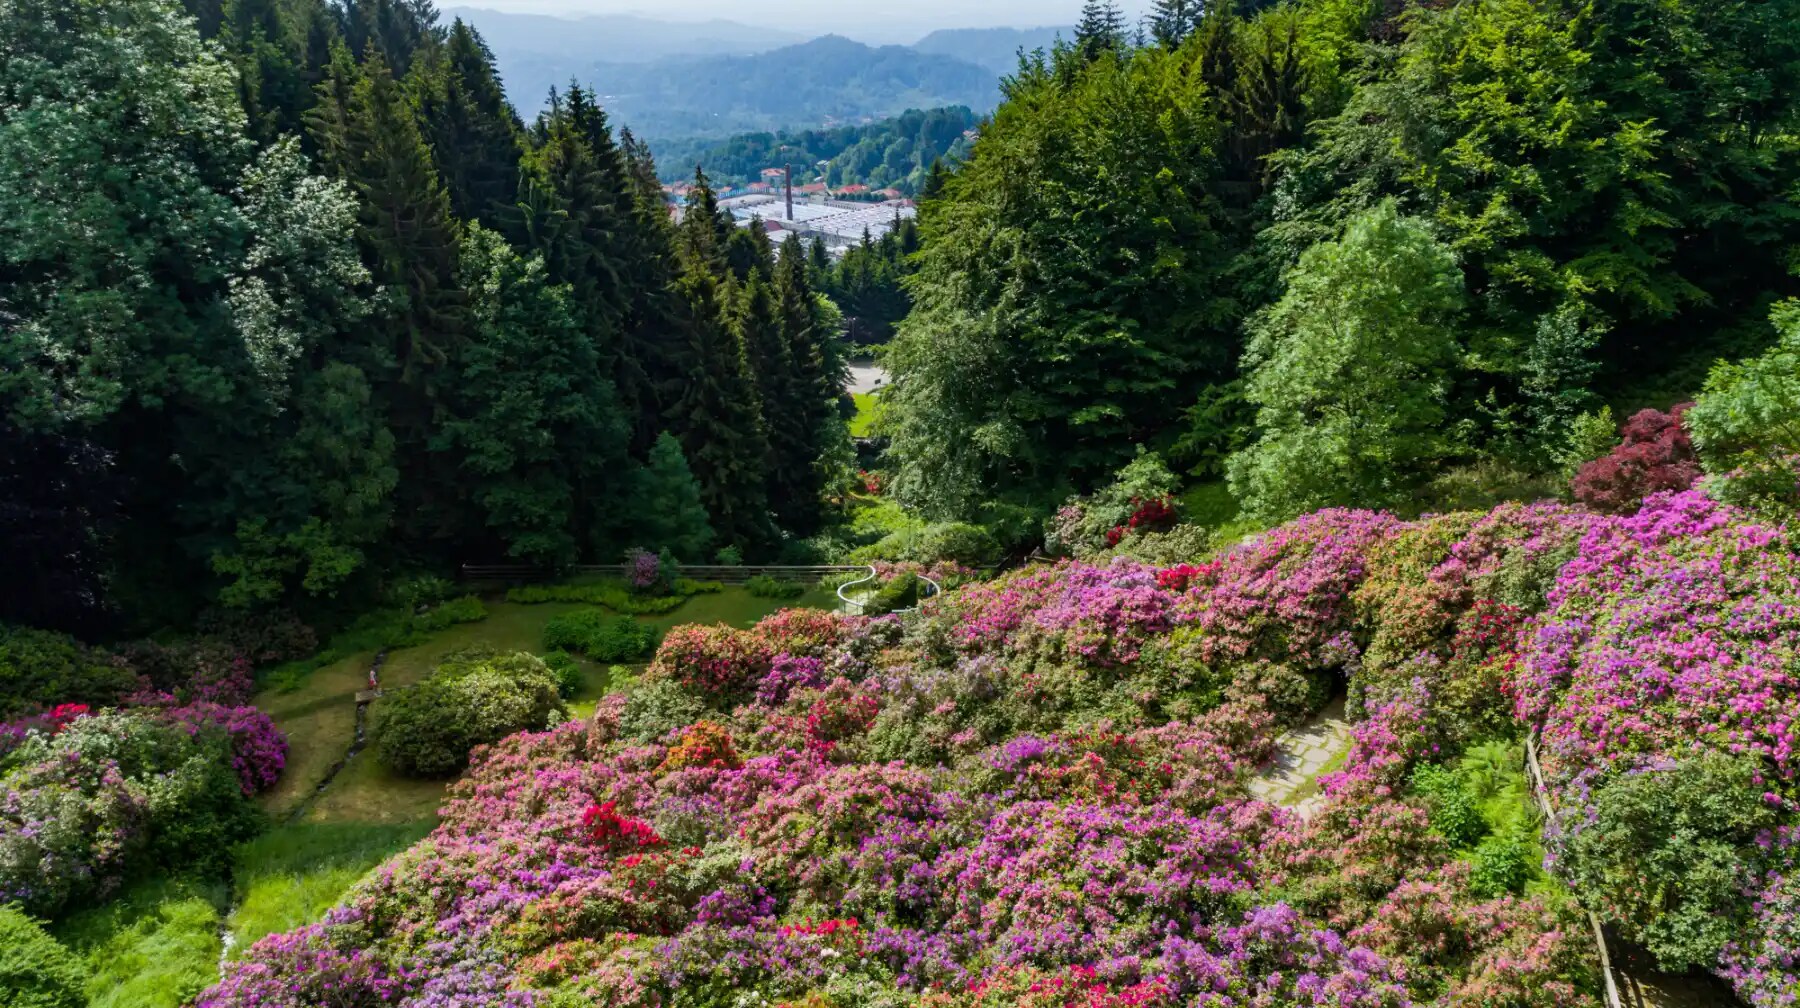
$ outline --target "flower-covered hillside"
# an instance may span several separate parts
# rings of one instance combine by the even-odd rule
[[[1624,562],[1677,594],[1696,536],[1735,554],[1720,568],[1736,587],[1782,585],[1780,535],[1681,496],[1620,520],[1546,503],[1406,522],[1370,512],[1322,511],[1217,556],[1159,569],[1125,558],[1034,567],[950,593],[905,620],[786,611],[748,631],[695,627],[671,633],[645,677],[603,703],[591,723],[514,737],[480,751],[432,836],[367,879],[322,923],[263,940],[232,965],[202,1005],[887,1006],[1588,1005],[1599,989],[1590,937],[1571,902],[1524,860],[1533,840],[1468,799],[1470,760],[1515,750],[1528,721],[1544,720],[1563,819],[1610,821],[1589,808],[1609,780],[1654,766],[1587,758],[1575,745],[1616,713],[1585,701],[1587,655],[1625,647],[1660,614],[1581,587],[1585,570]],[[1302,719],[1344,687],[1359,723],[1348,765],[1325,779],[1326,802],[1309,820],[1250,798],[1245,787],[1283,726]],[[1776,864],[1745,851],[1783,851],[1790,790],[1776,745],[1737,754],[1757,781],[1756,836],[1710,838],[1732,883],[1788,891]],[[1782,955],[1785,918],[1734,892],[1728,902],[1758,941],[1715,950],[1749,996],[1772,1005],[1794,984],[1759,963]],[[1752,670],[1716,698],[1717,750],[1728,763],[1738,735],[1776,724],[1742,712],[1794,703],[1794,688]],[[1781,601],[1724,618],[1739,650],[1707,645],[1694,659],[1763,662],[1784,649]],[[1620,874],[1570,872],[1584,900],[1629,909]],[[1593,865],[1574,830],[1560,824],[1554,850],[1557,867]],[[1681,763],[1674,724],[1655,758]]]

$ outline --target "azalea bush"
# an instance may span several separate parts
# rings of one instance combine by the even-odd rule
[[[36,913],[55,914],[78,902],[111,894],[132,871],[184,865],[220,867],[231,844],[259,829],[259,814],[246,797],[263,769],[279,767],[282,745],[265,725],[239,726],[258,740],[233,739],[233,717],[214,718],[211,711],[139,709],[81,714],[26,734],[19,745],[0,759],[0,903],[15,902]],[[233,755],[234,742],[242,743],[241,755]]]
[[[402,774],[426,777],[447,775],[465,767],[474,748],[520,731],[545,729],[566,716],[556,675],[539,658],[522,652],[506,654],[472,651],[451,655],[417,685],[392,690],[376,704],[372,733],[377,754],[383,762]]]
[[[591,722],[510,736],[482,749],[450,793],[435,834],[355,887],[325,926],[250,948],[202,1004],[248,1006],[299,967],[299,949],[372,1000],[463,987],[496,1003],[791,1006],[1184,1005],[1209,996],[1396,1006],[1440,1000],[1550,1008],[1597,1003],[1590,939],[1566,906],[1522,896],[1520,837],[1477,816],[1461,829],[1446,826],[1447,788],[1426,787],[1433,773],[1454,777],[1466,811],[1486,793],[1447,766],[1505,715],[1529,610],[1502,600],[1547,582],[1583,520],[1553,509],[1413,522],[1351,510],[1318,514],[1218,553],[1155,566],[1127,557],[1036,566],[953,590],[909,616],[858,617],[791,609],[750,628],[675,628],[627,691],[602,699]],[[1248,781],[1272,757],[1281,726],[1316,710],[1343,679],[1368,698],[1353,750],[1311,820],[1251,798]],[[1381,605],[1376,589],[1403,588],[1407,601]]]

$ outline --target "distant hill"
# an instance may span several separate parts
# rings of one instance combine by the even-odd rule
[[[478,29],[503,67],[526,58],[576,60],[584,62],[650,62],[675,56],[751,54],[805,41],[806,35],[725,20],[697,22],[666,21],[630,14],[565,17],[497,11],[478,7],[445,7],[442,20],[463,19]]]
[[[540,107],[549,87],[565,85],[571,76],[594,87],[615,123],[627,125],[644,138],[723,138],[744,132],[860,125],[914,109],[965,106],[984,116],[998,101],[998,74],[978,64],[900,46],[871,47],[840,36],[826,36],[800,44],[744,56],[673,57],[649,63],[530,61],[510,65],[500,55],[500,69],[514,101],[527,116]]]
[[[907,195],[915,195],[934,159],[953,163],[966,155],[970,144],[965,134],[978,128],[981,119],[967,107],[909,110],[903,115],[863,126],[823,130],[744,134],[721,141],[698,140],[668,141],[652,145],[660,171],[666,182],[690,178],[695,164],[701,164],[716,184],[733,186],[759,181],[762,169],[792,164],[797,185],[820,179],[819,162],[827,162],[822,178],[835,188],[852,184],[868,185],[872,190],[894,186]]]
[[[932,32],[911,47],[920,52],[951,57],[985,67],[997,75],[1011,74],[1017,65],[1017,55],[1021,49],[1028,52],[1041,48],[1048,51],[1059,36],[1065,39],[1073,37],[1073,27],[1052,27],[1027,29],[998,28],[986,29],[950,29]]]

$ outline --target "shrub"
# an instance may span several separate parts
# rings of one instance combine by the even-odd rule
[[[774,655],[773,649],[763,636],[721,625],[688,625],[671,629],[660,646],[651,667],[652,673],[672,679],[687,688],[722,701],[734,696],[747,685],[759,681],[767,672]]]
[[[1632,512],[1648,495],[1660,491],[1687,490],[1702,474],[1699,460],[1681,419],[1692,404],[1680,404],[1665,413],[1647,408],[1632,416],[1622,430],[1623,440],[1612,452],[1581,467],[1572,481],[1571,490],[1578,501],[1608,513]]]
[[[292,612],[284,610],[249,612],[225,609],[215,609],[203,614],[196,624],[196,630],[204,636],[218,640],[257,667],[305,658],[319,649],[317,633]]]
[[[932,524],[919,533],[907,556],[896,558],[926,563],[949,561],[963,565],[982,567],[996,563],[1000,557],[1001,547],[989,531],[979,526],[963,523]]]
[[[746,587],[751,595],[762,598],[783,599],[797,598],[805,593],[805,585],[798,582],[781,580],[768,575],[756,575],[748,580]]]
[[[540,659],[525,653],[466,652],[451,656],[416,686],[396,690],[377,703],[374,736],[379,758],[396,771],[411,776],[428,777],[452,774],[466,766],[472,749],[521,731],[542,731],[567,714],[559,695],[557,678]]]
[[[580,688],[582,678],[579,666],[575,658],[566,651],[557,649],[540,656],[557,680],[559,695],[566,700]]]
[[[34,921],[14,907],[0,905],[0,1003],[12,1008],[83,1008],[87,1003],[85,991],[88,971],[75,955],[58,943]]]
[[[208,730],[222,733],[227,740],[233,770],[245,795],[252,795],[268,789],[276,783],[284,767],[288,748],[286,739],[266,713],[253,706],[229,707],[211,702],[199,702],[167,711],[165,716],[170,722],[181,726],[193,736]]]
[[[1770,316],[1778,335],[1777,345],[1759,357],[1733,363],[1719,362],[1708,376],[1703,393],[1685,418],[1710,476],[1709,486],[1720,498],[1766,509],[1782,519],[1792,517],[1800,490],[1800,474],[1795,463],[1800,451],[1800,301],[1789,300],[1777,305]]]
[[[1492,898],[1521,894],[1530,876],[1530,848],[1528,842],[1516,832],[1508,831],[1491,835],[1480,842],[1472,856],[1473,867],[1470,879],[1470,887],[1477,895]]]
[[[1664,970],[1711,966],[1727,943],[1745,932],[1747,907],[1740,894],[1751,877],[1749,854],[1758,835],[1775,827],[1775,812],[1764,799],[1765,788],[1755,761],[1716,752],[1678,760],[1661,759],[1592,785],[1591,817],[1573,817],[1565,835],[1551,838],[1564,872],[1577,892],[1597,904],[1627,939],[1644,944]]]
[[[218,867],[231,843],[250,835],[260,825],[256,809],[245,797],[241,781],[234,772],[225,731],[175,723],[153,708],[77,717],[54,734],[33,733],[6,759],[0,783],[0,903],[15,901],[34,911],[53,914],[75,900],[109,893],[133,868],[153,864],[161,868],[186,864]]]
[[[420,614],[414,615],[411,620],[411,628],[418,632],[437,632],[457,625],[478,622],[487,617],[484,604],[475,596],[468,595],[443,602]]]
[[[597,661],[612,663],[635,661],[648,656],[655,646],[655,629],[640,623],[630,616],[609,616],[599,609],[589,609],[558,616],[547,622],[544,634],[544,644],[547,649],[573,651]]]
[[[872,616],[886,614],[916,606],[925,587],[924,582],[915,573],[905,572],[888,580],[863,606],[863,613]]]
[[[715,558],[715,563],[720,566],[732,567],[741,565],[743,561],[742,551],[736,545],[728,545],[718,551]]]
[[[0,720],[11,720],[59,703],[81,703],[98,706],[115,704],[139,685],[136,673],[122,662],[116,662],[64,635],[0,624]]]

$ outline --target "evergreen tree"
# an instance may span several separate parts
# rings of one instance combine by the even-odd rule
[[[698,484],[674,435],[664,431],[655,439],[646,464],[637,471],[629,512],[632,518],[629,535],[634,545],[658,551],[668,550],[678,558],[690,562],[704,558],[714,539]]]
[[[457,457],[464,472],[463,487],[482,511],[480,529],[508,556],[564,567],[580,559],[590,533],[605,533],[626,503],[628,488],[617,477],[626,470],[625,426],[596,351],[570,307],[567,288],[551,284],[541,257],[522,258],[497,234],[473,224],[462,242],[462,278],[471,293],[471,339],[459,362],[456,386],[457,413],[433,448]],[[602,539],[594,548],[602,556],[613,543]]]
[[[490,51],[474,29],[458,18],[450,29],[441,64],[417,90],[419,109],[455,215],[462,220],[477,221],[503,233],[515,228],[523,129],[505,95]]]
[[[1104,53],[1122,51],[1127,45],[1125,20],[1116,0],[1085,0],[1081,16],[1075,30],[1074,41],[1075,51],[1083,61],[1091,62]]]
[[[279,136],[304,132],[304,117],[314,98],[307,82],[300,39],[289,23],[287,12],[280,0],[230,0],[225,9],[222,36],[236,65],[240,96],[247,116],[250,136],[264,145],[274,142]]]
[[[1151,38],[1157,44],[1169,49],[1177,48],[1194,30],[1202,15],[1202,5],[1196,0],[1155,0],[1154,6],[1148,17]],[[1215,6],[1226,6],[1222,3]]]
[[[437,26],[438,12],[432,0],[341,0],[340,12],[343,34],[353,52],[363,53],[376,52],[394,75],[403,78],[410,72],[415,54],[442,43],[445,33]]]
[[[754,383],[738,331],[730,322],[729,310],[737,295],[726,265],[716,199],[703,173],[699,173],[675,241],[680,271],[675,286],[686,307],[683,339],[672,355],[673,386],[669,391],[668,424],[678,434],[698,482],[715,531],[723,542],[753,553],[772,541],[773,531],[769,524],[765,472],[768,443]]]
[[[387,309],[353,359],[366,362],[398,443],[403,516],[409,538],[445,538],[466,523],[460,512],[466,499],[456,487],[454,467],[427,450],[444,410],[465,334],[465,299],[457,280],[459,241],[449,202],[409,101],[378,53],[370,51],[349,91],[349,107],[315,116],[319,147],[337,160],[337,173],[348,180],[360,198],[358,235],[364,258],[389,298]],[[321,105],[328,105],[342,90],[342,61],[334,61],[332,74],[321,87]],[[343,123],[342,137],[329,133],[337,121]]]

